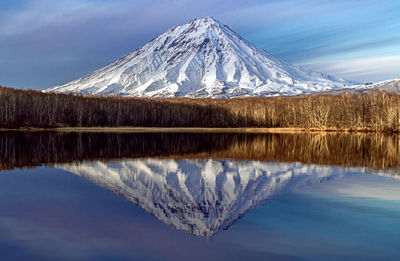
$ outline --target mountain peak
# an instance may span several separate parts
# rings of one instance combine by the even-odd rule
[[[202,28],[204,29],[215,28],[219,28],[224,25],[216,20],[212,17],[206,17],[202,18],[197,18],[192,20],[185,24],[181,25],[176,25],[172,27],[163,34],[168,34],[173,31],[176,31],[177,28],[179,28],[183,31],[196,31]],[[159,37],[163,35],[162,33]]]
[[[205,25],[220,24],[217,20],[212,17],[208,16],[207,17],[201,18],[197,18],[190,21],[189,24]]]
[[[193,39],[204,38],[210,37],[210,35],[220,35],[216,37],[221,37],[225,34],[222,31],[226,26],[211,17],[206,17],[204,18],[200,18],[192,20],[188,23],[182,25],[178,25],[172,28],[165,33],[168,34],[173,31],[177,32],[178,30],[180,33],[179,38]]]
[[[290,95],[306,93],[314,91],[324,91],[334,88],[341,88],[350,82],[327,75],[310,71],[287,63],[275,57],[245,40],[229,28],[211,17],[206,17],[193,20],[186,24],[174,26],[142,47],[111,64],[86,76],[62,86],[55,87],[49,90],[60,92],[77,92],[85,94],[112,95],[147,97],[229,97]]]

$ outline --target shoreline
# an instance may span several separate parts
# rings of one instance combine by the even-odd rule
[[[12,131],[29,132],[54,131],[59,132],[105,132],[128,133],[380,133],[378,134],[386,133],[399,134],[399,131],[391,131],[377,130],[370,128],[342,129],[336,128],[316,129],[318,128],[296,128],[292,127],[282,128],[257,128],[259,127],[251,128],[247,127],[231,128],[215,128],[193,127],[66,127],[44,128],[22,127],[20,128],[0,128],[0,132]]]

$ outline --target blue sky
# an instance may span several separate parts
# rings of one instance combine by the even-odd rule
[[[334,1],[320,0],[232,0],[156,0],[152,1],[136,0],[2,0],[0,6],[0,85],[29,88],[45,88],[65,83],[95,70],[134,50],[172,26],[185,23],[194,18],[212,16],[230,27],[252,43],[289,62],[300,65],[304,65],[312,69],[363,82],[389,79],[400,75],[400,0],[338,0]]]

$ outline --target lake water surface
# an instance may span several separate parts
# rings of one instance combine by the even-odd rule
[[[0,260],[400,260],[400,137],[395,135],[339,134],[162,134],[24,132],[1,132],[0,137]]]

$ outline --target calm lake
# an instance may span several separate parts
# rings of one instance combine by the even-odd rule
[[[0,132],[0,260],[257,260],[400,260],[400,136],[367,134],[269,134],[133,133]]]

